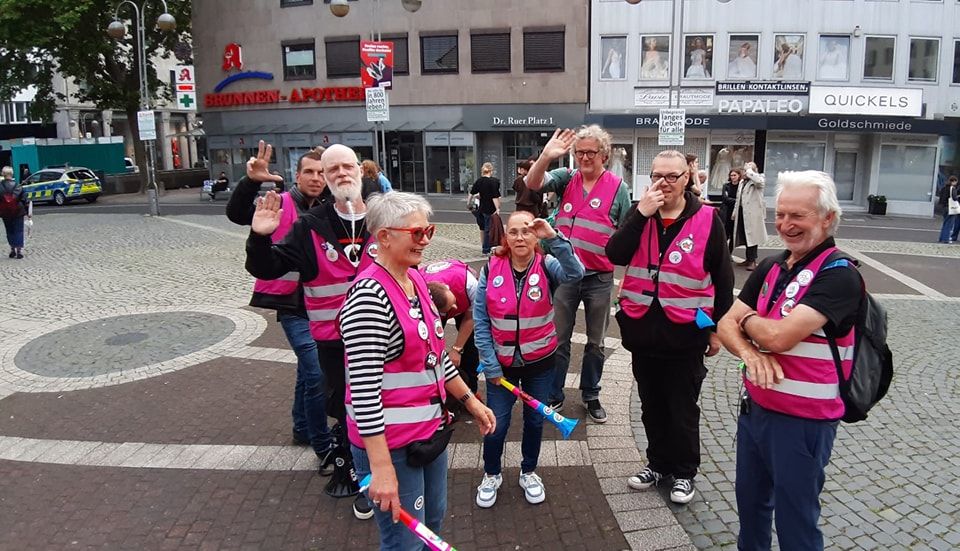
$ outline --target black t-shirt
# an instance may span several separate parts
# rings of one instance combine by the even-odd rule
[[[852,264],[822,269],[817,273],[799,303],[814,309],[829,319],[823,329],[825,334],[835,338],[845,335],[855,323],[861,297],[861,288],[860,275]],[[835,246],[834,239],[830,238],[812,251],[791,269],[786,266],[789,251],[766,258],[761,262],[745,283],[738,299],[756,311],[761,287],[769,271],[778,262],[781,270],[770,299],[771,304],[777,300],[793,277],[807,265],[826,248]]]
[[[471,195],[479,195],[480,201],[479,209],[482,214],[493,214],[497,209],[492,199],[501,197],[500,189],[501,183],[497,178],[481,176],[473,185],[470,191]]]

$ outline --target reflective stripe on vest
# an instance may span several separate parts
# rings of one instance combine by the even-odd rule
[[[305,296],[315,298],[328,297],[340,295],[345,296],[346,293],[352,285],[352,282],[344,282],[325,285],[311,286],[304,286],[304,292]]]
[[[376,257],[376,243],[368,237],[363,246],[358,266],[354,267],[346,255],[337,249],[335,245],[326,241],[315,231],[310,232],[318,265],[317,278],[303,283],[304,303],[312,337],[318,341],[335,341],[340,339],[336,318],[357,273],[371,264]],[[332,261],[327,255],[327,251],[332,249],[338,253]]]
[[[714,214],[712,207],[701,206],[693,215],[686,220],[672,243],[667,246],[661,258],[660,247],[656,221],[652,218],[647,221],[642,233],[639,246],[627,268],[619,295],[621,309],[631,318],[638,319],[645,316],[655,297],[662,307],[665,315],[673,323],[694,323],[698,309],[712,315],[715,296],[711,275],[704,268],[705,249],[712,229]]]
[[[819,329],[786,352],[772,354],[783,370],[784,380],[770,389],[758,387],[744,375],[746,389],[755,402],[766,409],[802,418],[832,420],[842,418],[845,407],[840,396],[836,364],[828,342],[825,338],[823,331]],[[825,261],[836,249],[831,247],[824,251],[796,273],[779,297],[771,304],[772,295],[776,292],[777,280],[780,274],[780,263],[774,263],[764,280],[757,302],[758,315],[768,319],[779,320],[787,317],[809,289]],[[851,368],[854,350],[854,332],[852,328],[848,334],[836,340],[843,373],[848,376]]]
[[[542,359],[553,353],[557,346],[556,329],[553,321],[554,313],[549,279],[545,267],[543,254],[536,254],[529,266],[518,296],[512,265],[509,257],[492,256],[488,265],[486,295],[485,299],[491,324],[491,335],[499,362],[507,368],[514,365],[518,342],[521,363],[532,362]]]
[[[384,363],[381,387],[381,397],[385,436],[389,450],[397,450],[413,442],[430,438],[443,423],[444,415],[441,405],[446,398],[442,362],[444,345],[442,324],[433,304],[425,280],[415,268],[407,271],[421,308],[413,309],[405,291],[382,266],[373,263],[358,273],[357,282],[372,279],[380,283],[386,292],[389,307],[398,323],[404,338],[400,356]],[[346,390],[347,432],[350,442],[359,447],[364,447],[358,428],[349,383]],[[418,326],[424,322],[428,329],[426,336],[422,336]],[[434,367],[427,364],[430,357],[436,360]]]
[[[296,292],[301,278],[299,272],[292,271],[272,280],[266,280],[256,279],[254,286],[254,293],[283,296],[292,294]],[[280,193],[282,213],[277,229],[270,235],[272,243],[278,243],[289,233],[298,217],[298,213],[294,199],[288,192]]]
[[[622,180],[609,171],[604,171],[588,194],[584,195],[583,177],[579,169],[574,174],[564,191],[556,218],[556,228],[569,239],[575,251],[587,270],[611,272],[615,269],[603,249],[616,228],[610,218],[610,212],[619,190]]]

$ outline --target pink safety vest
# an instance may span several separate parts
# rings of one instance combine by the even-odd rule
[[[704,267],[704,258],[713,220],[713,211],[711,207],[702,206],[695,214],[685,221],[675,241],[668,246],[663,257],[659,256],[660,247],[656,220],[649,218],[643,230],[638,248],[627,267],[619,298],[619,303],[625,314],[634,319],[643,318],[654,299],[658,300],[667,318],[677,324],[695,322],[697,309],[701,309],[708,315],[712,315],[715,293],[711,277]]]
[[[296,292],[300,281],[300,274],[294,270],[274,280],[266,280],[256,279],[254,286],[254,293],[274,295],[289,295]],[[278,227],[271,236],[271,241],[278,244],[292,228],[298,217],[297,209],[293,199],[288,192],[280,193],[282,213]]]
[[[466,264],[454,259],[433,262],[420,270],[426,283],[439,282],[445,284],[454,295],[456,304],[453,310],[445,314],[441,314],[441,319],[445,321],[450,318],[454,318],[466,312],[471,306],[471,302],[467,294],[467,273],[472,269]]]
[[[570,241],[586,269],[601,272],[612,272],[615,268],[606,256],[605,247],[610,237],[616,229],[610,218],[610,211],[622,181],[609,171],[604,171],[588,195],[584,197],[583,178],[579,169],[566,187],[556,218],[556,229],[562,232]]]
[[[501,364],[506,367],[512,367],[518,344],[523,362],[532,362],[548,357],[558,346],[554,317],[554,312],[549,280],[544,265],[544,255],[536,254],[528,270],[518,297],[513,271],[509,257],[492,256],[489,262],[486,291],[486,302],[496,354]]]
[[[303,283],[305,308],[309,322],[311,334],[316,341],[338,341],[340,337],[336,322],[337,315],[356,274],[372,264],[377,254],[377,244],[371,235],[364,244],[359,264],[355,268],[345,254],[338,250],[335,244],[326,241],[314,231],[310,231],[318,264],[318,275],[315,279]]]
[[[404,340],[402,352],[397,358],[384,364],[381,391],[386,440],[389,450],[402,448],[412,442],[429,438],[440,428],[444,418],[442,403],[446,399],[445,380],[441,359],[444,348],[443,326],[434,308],[425,282],[417,270],[409,268],[408,272],[420,303],[420,309],[412,309],[408,298],[402,288],[388,271],[374,262],[359,273],[357,280],[373,279],[379,282],[385,290],[393,312],[402,329]],[[365,447],[359,433],[352,404],[350,385],[346,385],[347,432],[350,442],[361,448]]]
[[[784,379],[770,390],[757,387],[744,376],[745,386],[752,400],[766,409],[802,418],[825,420],[841,419],[845,410],[839,389],[836,366],[829,343],[821,328],[786,352],[773,354],[783,369]],[[780,265],[775,263],[766,276],[757,301],[757,312],[763,318],[778,320],[787,316],[803,297],[827,258],[837,248],[829,248],[821,253],[793,278],[779,298],[768,308],[771,296],[775,292],[776,282],[780,272]],[[836,339],[844,377],[848,377],[851,371],[855,341],[853,328],[845,336]]]

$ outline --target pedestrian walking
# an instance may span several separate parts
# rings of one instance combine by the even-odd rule
[[[421,539],[397,522],[401,507],[436,534],[440,533],[447,502],[447,443],[450,437],[449,421],[442,405],[448,393],[461,401],[474,418],[481,435],[487,435],[495,429],[495,415],[473,395],[444,350],[443,328],[438,311],[434,307],[426,283],[416,268],[436,228],[428,222],[432,209],[423,197],[409,193],[398,192],[371,196],[366,221],[379,249],[376,260],[359,273],[338,316],[346,354],[347,376],[346,406],[348,434],[357,475],[361,478],[372,473],[368,494],[374,505],[382,550],[423,550]]]
[[[516,211],[509,217],[505,236],[500,246],[480,273],[474,312],[477,344],[487,385],[487,402],[496,417],[496,431],[483,439],[484,476],[477,490],[476,503],[480,508],[489,508],[495,504],[502,481],[502,454],[516,396],[498,384],[500,379],[505,379],[539,401],[546,403],[554,377],[555,352],[559,344],[554,319],[553,296],[559,285],[573,283],[583,277],[584,269],[568,239],[559,235],[547,222],[524,211]],[[544,485],[536,471],[541,447],[544,416],[530,407],[523,407],[522,457],[519,481],[527,501],[532,504],[542,503],[546,497]],[[538,246],[541,239],[549,241],[552,255],[544,255]]]
[[[31,203],[21,185],[14,180],[14,173],[12,167],[4,166],[0,172],[0,217],[3,221],[7,241],[10,248],[9,258],[18,259],[23,259],[25,218],[32,224]]]
[[[544,200],[544,196],[543,192],[530,190],[526,185],[525,178],[534,161],[532,160],[523,160],[518,163],[517,168],[517,177],[514,182],[513,189],[516,195],[515,203],[516,207],[515,210],[530,212],[536,218],[546,218],[547,214],[547,210]]]
[[[736,206],[740,182],[743,176],[743,171],[740,169],[733,169],[729,171],[728,182],[723,185],[721,195],[720,217],[724,224],[724,228],[728,242],[728,248],[731,254],[733,252],[735,240],[734,235],[734,213]]]
[[[467,199],[469,204],[476,196],[479,200],[477,212],[478,225],[482,224],[482,254],[488,255],[494,243],[490,243],[489,234],[491,216],[500,212],[501,183],[498,178],[493,177],[494,167],[492,163],[486,162],[481,166],[481,177],[472,185]]]
[[[627,481],[632,489],[645,489],[657,484],[666,477],[673,477],[670,500],[681,505],[690,502],[695,495],[694,480],[700,464],[699,409],[697,403],[702,383],[707,373],[703,357],[719,353],[720,342],[712,328],[731,306],[734,278],[722,223],[714,208],[703,205],[695,194],[685,187],[690,176],[683,153],[668,150],[658,153],[651,165],[651,184],[625,223],[609,240],[605,251],[613,263],[627,267],[619,297],[619,309],[616,315],[624,347],[629,350],[642,408],[641,420],[647,437],[647,465]]]
[[[527,178],[527,186],[534,191],[555,192],[561,198],[555,221],[556,229],[569,239],[586,269],[583,280],[559,286],[554,297],[559,345],[556,354],[556,365],[549,403],[557,412],[562,409],[565,397],[564,388],[570,360],[572,334],[578,308],[583,303],[587,338],[580,375],[580,391],[587,413],[595,423],[606,422],[607,415],[600,401],[601,381],[605,357],[604,340],[610,315],[610,305],[613,289],[613,265],[603,251],[609,238],[628,216],[631,202],[629,188],[621,179],[605,168],[611,149],[610,135],[596,124],[576,130],[556,130],[531,168]],[[578,170],[561,168],[546,172],[547,167],[555,160],[569,152],[572,147]]]
[[[742,178],[737,188],[735,206],[733,210],[734,226],[734,248],[743,245],[745,249],[745,260],[738,264],[748,271],[753,271],[757,267],[758,246],[766,242],[767,236],[765,225],[766,207],[764,199],[764,193],[765,179],[764,175],[757,172],[757,165],[751,161],[744,165]]]
[[[950,176],[946,184],[940,189],[938,197],[938,203],[943,209],[943,221],[940,232],[938,242],[941,243],[955,243],[960,233],[960,196],[957,176]]]
[[[776,197],[776,229],[787,250],[763,260],[744,284],[738,299],[719,323],[719,336],[728,351],[744,361],[743,383],[746,390],[741,405],[736,438],[736,493],[740,527],[738,548],[746,551],[771,549],[771,529],[774,518],[781,549],[823,550],[824,540],[818,525],[821,508],[820,497],[839,422],[846,410],[840,395],[838,372],[850,377],[855,339],[854,328],[863,295],[861,277],[852,263],[839,257],[834,238],[842,212],[837,199],[835,184],[830,176],[819,171],[780,172]]]

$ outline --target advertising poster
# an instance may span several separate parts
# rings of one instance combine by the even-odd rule
[[[373,87],[380,87],[392,89],[393,61],[393,43],[384,41],[360,41],[361,74],[362,86],[366,88]]]

